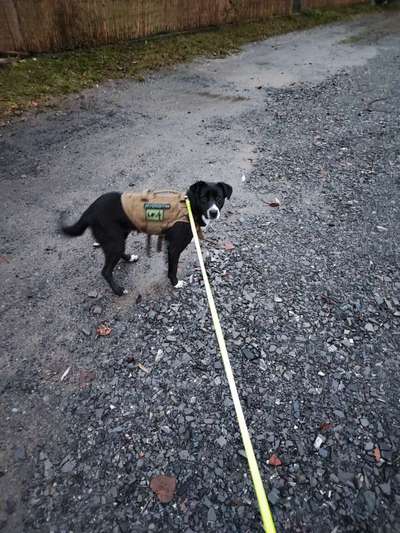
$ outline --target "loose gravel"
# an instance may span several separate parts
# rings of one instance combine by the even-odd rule
[[[246,178],[244,198],[236,196],[225,208],[219,230],[208,235],[206,262],[240,394],[278,531],[299,532],[395,532],[400,520],[399,326],[400,316],[400,281],[399,256],[400,206],[399,183],[400,159],[400,56],[392,48],[362,66],[345,70],[317,84],[298,84],[282,89],[264,89],[265,110],[242,115],[243,126],[258,135],[255,167]],[[186,274],[187,288],[179,292],[166,290],[143,298],[128,306],[113,302],[109,292],[88,291],[79,310],[74,312],[67,330],[80,334],[65,335],[50,321],[60,337],[59,349],[75,353],[75,360],[62,383],[63,367],[48,384],[53,404],[45,407],[55,419],[47,440],[36,443],[31,457],[32,465],[22,496],[25,512],[24,531],[81,532],[261,532],[261,525],[233,407],[213,333],[200,273],[193,256]],[[175,499],[162,505],[148,485],[160,473],[177,478]],[[40,391],[40,396],[47,396],[32,365],[28,395]],[[4,528],[13,512],[14,500],[9,499],[1,516]],[[97,337],[94,329],[102,322],[113,329],[109,336]],[[124,277],[141,265],[123,266],[119,276]],[[27,450],[17,447],[15,459],[24,462]],[[281,467],[267,464],[273,453],[282,461]],[[19,393],[4,384],[4,397]],[[230,129],[229,116],[220,122],[221,129]],[[235,247],[226,251],[224,244],[228,239]],[[278,197],[280,207],[268,205]]]

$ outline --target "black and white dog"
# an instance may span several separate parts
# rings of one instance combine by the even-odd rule
[[[125,253],[125,243],[130,231],[138,231],[124,212],[121,201],[121,192],[110,192],[101,196],[90,205],[75,224],[68,226],[61,223],[62,232],[69,236],[81,236],[89,226],[95,239],[104,252],[105,263],[101,273],[115,294],[120,296],[128,292],[118,285],[113,276],[113,270],[120,259],[129,262],[137,262],[138,256]],[[208,183],[199,180],[188,189],[187,194],[191,204],[194,219],[197,225],[203,227],[207,226],[210,221],[219,219],[221,210],[226,198],[230,199],[232,192],[232,187],[224,182]],[[166,231],[164,236],[168,244],[168,277],[175,288],[181,288],[185,283],[177,280],[177,271],[180,254],[189,244],[193,237],[191,228],[189,223],[179,221]]]

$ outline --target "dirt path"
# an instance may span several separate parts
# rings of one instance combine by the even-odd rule
[[[110,190],[140,189],[164,184],[183,190],[196,179],[228,181],[236,191],[218,231],[209,239],[242,241],[249,222],[265,208],[264,199],[282,192],[281,185],[268,178],[275,162],[268,153],[268,136],[272,147],[278,136],[280,91],[290,90],[306,110],[303,87],[317,87],[343,70],[348,73],[371,70],[371,79],[378,60],[400,49],[400,15],[391,14],[280,37],[246,47],[241,54],[224,59],[202,60],[148,78],[145,83],[112,82],[73,98],[59,111],[29,117],[0,131],[1,242],[0,261],[2,333],[0,363],[0,498],[0,527],[5,531],[164,531],[161,522],[174,524],[168,531],[248,531],[258,522],[250,487],[242,494],[233,519],[221,509],[217,523],[207,493],[196,492],[197,503],[205,499],[206,512],[190,505],[190,494],[185,494],[183,467],[171,468],[171,457],[175,454],[184,463],[188,458],[182,455],[188,422],[182,423],[174,439],[167,430],[154,443],[145,431],[155,415],[160,426],[169,428],[169,413],[187,399],[184,415],[191,418],[190,387],[173,395],[174,382],[177,372],[174,348],[174,324],[190,320],[189,330],[180,332],[191,340],[191,357],[203,359],[208,350],[202,343],[212,330],[197,328],[198,313],[192,318],[185,306],[185,295],[173,293],[168,286],[161,257],[145,258],[143,239],[131,237],[132,249],[142,249],[142,258],[136,267],[121,266],[120,277],[126,277],[130,295],[119,300],[112,295],[99,275],[102,259],[99,252],[92,249],[90,235],[74,240],[63,240],[56,232],[57,218],[66,209],[74,219],[98,194]],[[161,511],[149,497],[146,474],[164,468],[175,471],[179,488],[179,510]],[[113,419],[113,402],[121,404],[129,390],[128,371],[134,374],[132,404],[146,406],[149,410],[135,434]],[[139,363],[162,350],[168,373],[147,380],[125,361],[132,355]],[[107,485],[107,469],[122,461],[122,449],[130,455],[124,486]],[[149,454],[161,453],[157,465],[140,475],[142,447]],[[105,320],[113,325],[112,340],[95,340],[95,326]],[[186,445],[193,475],[203,487],[207,475]],[[128,488],[135,495],[134,516],[128,515],[119,494]],[[239,490],[245,466],[241,462],[225,473]],[[194,253],[187,252],[182,263],[183,277],[189,280],[195,266]],[[164,311],[159,323],[145,331],[141,325],[159,314],[159,305]],[[286,531],[309,531],[295,517]],[[261,190],[250,186],[253,174],[265,182]],[[292,125],[281,120],[282,142]],[[206,407],[213,403],[213,391],[203,398]],[[254,343],[263,346],[262,336],[254,332]],[[311,187],[303,208],[317,192]],[[206,313],[203,301],[200,319],[204,327]],[[386,88],[391,84],[392,71],[387,70]],[[210,432],[219,416],[217,410],[209,427]],[[201,373],[202,387],[212,387]],[[199,449],[207,448],[198,432]],[[102,437],[92,428],[99,421]],[[360,96],[349,94],[356,106]],[[70,367],[69,375],[61,382],[60,377]],[[252,412],[252,399],[248,396],[247,408]],[[99,448],[104,459],[95,461]],[[287,190],[295,191],[288,177]],[[224,498],[212,504],[223,506]],[[138,425],[142,414],[135,412]]]

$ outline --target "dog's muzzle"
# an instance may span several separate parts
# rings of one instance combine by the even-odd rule
[[[207,218],[210,220],[217,220],[220,216],[220,212],[217,206],[214,203],[214,205],[210,207],[207,211]]]

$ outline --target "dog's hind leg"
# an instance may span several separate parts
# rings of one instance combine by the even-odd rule
[[[112,227],[105,229],[99,225],[91,227],[95,239],[100,245],[104,253],[105,259],[105,263],[101,273],[109,284],[111,288],[116,295],[120,296],[127,292],[116,282],[113,275],[113,271],[119,260],[125,256],[125,236],[118,228]]]
[[[102,247],[105,255],[105,263],[102,272],[103,276],[109,284],[111,288],[116,295],[120,296],[127,293],[115,280],[113,275],[113,271],[118,262],[122,258],[124,251],[124,243],[122,242],[118,242],[108,243]]]

